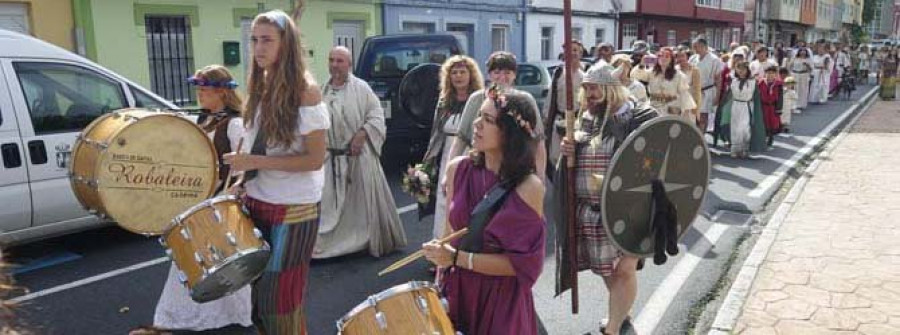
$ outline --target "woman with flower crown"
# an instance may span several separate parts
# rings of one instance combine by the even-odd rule
[[[544,187],[541,178],[537,176],[534,156],[541,135],[537,128],[537,111],[524,92],[502,89],[495,86],[490,89],[473,126],[473,151],[467,156],[458,157],[449,163],[446,173],[446,190],[449,201],[448,214],[450,228],[455,231],[468,227],[471,231],[466,235],[481,237],[481,243],[469,244],[465,248],[460,241],[442,244],[434,240],[424,245],[425,257],[440,268],[448,269],[441,283],[443,292],[449,303],[449,314],[456,330],[468,335],[537,334],[537,320],[532,289],[543,268],[546,231],[543,210]],[[474,208],[497,185],[508,191],[507,195],[481,229],[470,225],[471,214]]]

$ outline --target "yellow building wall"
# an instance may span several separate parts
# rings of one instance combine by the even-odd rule
[[[0,3],[27,3],[29,27],[32,35],[38,38],[74,52],[74,39],[73,35],[74,27],[72,4],[70,0],[0,0]]]

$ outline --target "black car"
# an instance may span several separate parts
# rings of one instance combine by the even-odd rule
[[[457,38],[448,34],[404,34],[400,35],[374,36],[366,39],[354,72],[356,76],[368,82],[381,101],[384,110],[387,128],[387,143],[384,150],[401,148],[413,156],[423,154],[428,144],[433,118],[434,107],[413,109],[402,107],[398,98],[400,84],[407,72],[423,64],[442,64],[449,56],[461,54],[462,47]]]

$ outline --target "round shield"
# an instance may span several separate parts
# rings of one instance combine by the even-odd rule
[[[677,209],[677,229],[679,239],[696,218],[707,192],[710,172],[710,154],[702,134],[693,124],[680,117],[672,116],[661,116],[646,122],[628,136],[615,153],[605,174],[602,187],[602,218],[607,235],[615,246],[626,254],[641,257],[653,256],[654,250],[651,221],[652,193],[651,182],[657,178],[664,186],[667,197]]]

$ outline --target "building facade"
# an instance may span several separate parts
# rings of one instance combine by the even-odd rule
[[[0,0],[0,29],[10,30],[33,36],[71,51],[76,51],[76,38],[73,19],[73,1],[47,0]]]
[[[524,60],[525,18],[526,8],[523,0],[495,0],[488,2],[473,0],[383,0],[383,34],[420,33],[447,33],[455,35],[462,43],[465,53],[473,57],[483,66],[486,59],[493,51],[508,50]]]
[[[805,39],[805,32],[808,27],[801,22],[801,11],[802,5],[799,0],[786,0],[782,1],[769,1],[768,16],[766,20],[768,33],[765,40],[770,43],[781,42],[788,46],[794,45],[800,40]]]
[[[869,36],[871,40],[882,39],[889,38],[893,33],[894,4],[892,0],[869,0],[876,2],[874,16],[873,18],[866,27]]]
[[[526,18],[526,60],[531,61],[540,61],[557,60],[563,49],[564,37],[562,6],[562,2],[557,0],[532,0]],[[615,10],[612,1],[605,1],[598,4],[591,0],[572,0],[572,34],[573,38],[582,42],[588,50],[600,43],[607,42],[617,45],[617,30]]]
[[[382,34],[382,6],[379,1],[371,0],[307,0],[306,6],[299,24],[308,53],[308,65],[320,83],[324,83],[329,76],[328,69],[328,53],[333,46],[341,45],[350,49],[353,55],[354,60],[358,59],[359,52],[366,37]]]
[[[708,40],[711,47],[718,49],[724,49],[732,42],[741,42],[744,28],[744,1],[738,0],[692,0],[678,1],[656,0],[624,0],[620,17],[620,47],[628,48],[634,40],[641,39],[661,45],[675,45],[692,39],[697,36],[704,35]]]

